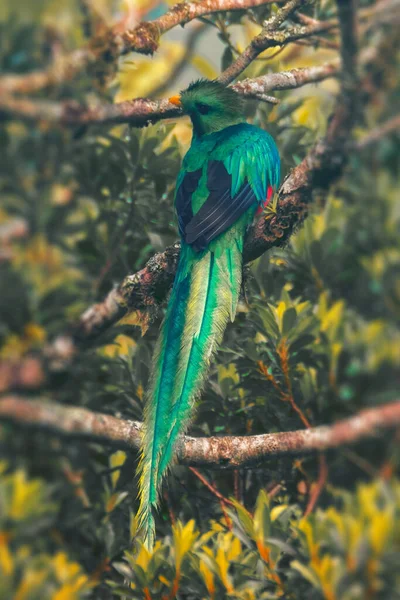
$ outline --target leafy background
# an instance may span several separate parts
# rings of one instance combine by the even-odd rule
[[[231,472],[201,471],[227,500],[220,502],[189,468],[177,466],[168,480],[157,521],[158,542],[152,555],[135,540],[136,455],[45,434],[3,425],[0,431],[0,598],[65,600],[81,598],[257,598],[329,599],[400,598],[399,459],[398,432],[327,453],[328,479],[315,511],[303,516],[320,470],[319,457],[275,459],[249,470]],[[306,223],[285,248],[273,250],[253,264],[246,275],[247,301],[242,300],[235,323],[229,326],[190,430],[196,435],[260,433],[304,428],[291,399],[312,425],[335,422],[363,408],[398,399],[400,352],[400,213],[395,178],[399,168],[399,138],[394,133],[371,146],[353,152],[344,176],[327,195],[318,196]],[[175,178],[191,137],[189,123],[184,119],[136,130],[127,126],[66,129],[4,121],[0,123],[0,231],[19,218],[23,226],[20,238],[3,239],[0,255],[0,359],[15,360],[40,347],[131,272],[178,237],[173,202]],[[162,81],[167,96],[198,76],[213,77],[251,38],[274,7],[264,6],[248,14],[232,13],[225,18],[210,17],[185,71],[169,85],[169,76],[184,55],[191,26],[164,37],[156,57],[127,56],[115,74],[89,72],[39,95],[53,99],[86,99],[93,94],[118,101],[143,95],[156,95]],[[51,400],[140,420],[151,355],[165,305],[144,321],[134,313],[100,339],[96,348],[85,351],[69,373],[54,376],[45,392]],[[0,72],[23,73],[48,66],[55,41],[67,52],[85,42],[89,19],[78,2],[13,2],[0,7]],[[282,178],[324,131],[338,83],[330,81],[277,95],[282,102],[275,108],[248,102],[248,120],[269,130],[278,142],[283,162]],[[395,114],[399,85],[393,53],[383,72],[370,74],[374,101],[366,106],[356,137]],[[268,51],[245,72],[248,76],[321,63],[336,56],[336,50],[295,45],[278,54]],[[168,3],[103,1],[95,4],[99,15],[109,21],[123,14],[130,25],[163,13]],[[323,20],[331,15],[335,5],[329,0],[307,7],[307,14]]]

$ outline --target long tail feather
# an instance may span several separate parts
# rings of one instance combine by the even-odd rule
[[[177,439],[185,431],[192,413],[193,403],[200,392],[212,355],[220,343],[228,320],[234,318],[242,280],[242,236],[227,246],[222,240],[213,245],[213,249],[197,254],[183,243],[179,265],[166,316],[157,345],[153,363],[152,376],[145,408],[143,444],[140,467],[140,495],[139,522],[148,546],[152,548],[154,537],[154,521],[152,510],[157,504],[158,492],[162,478],[172,459]]]

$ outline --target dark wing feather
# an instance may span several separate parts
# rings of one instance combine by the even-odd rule
[[[246,210],[257,203],[257,197],[249,184],[246,180],[237,193],[232,197],[231,191],[232,179],[222,161],[209,161],[207,176],[207,187],[209,191],[209,196],[197,213],[192,217],[185,227],[183,236],[186,242],[198,251],[205,249],[210,242],[236,222]]]
[[[176,193],[175,204],[178,220],[179,231],[181,236],[184,237],[185,228],[193,217],[192,204],[192,196],[197,188],[202,173],[202,169],[190,172],[186,172],[180,185]]]

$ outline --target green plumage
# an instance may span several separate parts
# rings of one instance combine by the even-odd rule
[[[189,201],[192,216],[196,214],[210,196],[210,165],[221,164],[225,177],[229,177],[229,194],[234,197],[246,182],[253,199],[252,205],[239,215],[236,221],[198,252],[183,240],[178,268],[167,311],[154,356],[151,380],[146,400],[143,443],[140,471],[140,497],[139,520],[149,547],[154,543],[154,521],[151,508],[156,507],[161,480],[173,458],[178,437],[185,431],[192,415],[194,403],[200,392],[212,357],[221,342],[228,320],[234,319],[242,281],[242,256],[245,231],[253,219],[258,202],[265,201],[267,185],[276,186],[279,176],[279,159],[272,138],[261,129],[239,122],[243,120],[232,100],[232,91],[208,83],[188,91],[182,94],[182,104],[191,117],[194,127],[194,135],[191,147],[184,159],[177,183],[177,190],[186,177],[197,173],[196,188],[184,201],[184,215]],[[193,114],[201,96],[201,103],[212,102],[222,108],[218,119],[221,126],[215,129],[200,119],[201,115]],[[229,120],[223,120],[226,97],[230,103]]]

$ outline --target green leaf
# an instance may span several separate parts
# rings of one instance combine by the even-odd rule
[[[302,335],[296,339],[295,340],[294,342],[290,344],[290,353],[293,354],[297,352],[304,347],[310,344],[315,340],[314,336],[307,334],[306,335]]]
[[[254,540],[254,528],[253,521],[249,512],[245,509],[243,505],[239,503],[235,498],[230,498],[234,505],[240,522],[243,528],[250,538]]]
[[[275,318],[275,316],[271,310],[268,305],[257,305],[257,313],[261,320],[264,330],[268,337],[277,339],[279,336],[279,328]]]
[[[254,528],[256,536],[264,542],[270,533],[271,529],[271,520],[269,504],[269,498],[267,493],[262,489],[259,493],[257,499],[255,512],[254,517]]]
[[[296,322],[297,318],[297,313],[295,308],[291,307],[291,308],[286,309],[284,315],[283,314],[282,327],[282,334],[285,336],[289,333],[294,326]]]
[[[321,590],[321,586],[317,576],[315,574],[311,569],[299,561],[295,560],[290,563],[291,568],[297,571],[308,581],[317,589]]]
[[[227,46],[224,51],[222,56],[221,63],[221,70],[223,71],[228,68],[233,61],[233,54],[232,49],[228,46]]]

